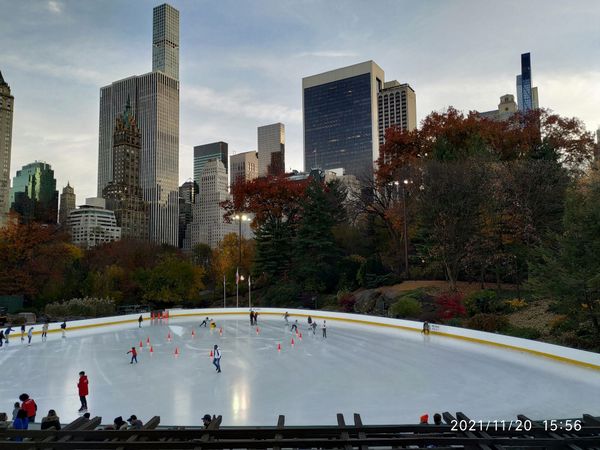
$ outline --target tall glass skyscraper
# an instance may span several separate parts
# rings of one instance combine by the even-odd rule
[[[519,111],[525,113],[533,109],[537,109],[539,107],[538,100],[538,94],[537,87],[532,87],[532,78],[530,53],[521,54],[521,74],[516,76],[517,96],[517,102]]]
[[[178,181],[179,161],[179,92],[178,69],[179,35],[179,12],[167,4],[154,8],[153,25],[153,71],[144,75],[134,76],[117,81],[100,89],[98,187],[98,196],[102,195],[103,190],[113,178],[113,164],[112,157],[114,124],[118,115],[124,110],[128,96],[131,101],[131,109],[141,133],[140,182],[144,199],[148,202],[149,221],[148,226],[150,240],[175,246],[178,244],[178,209],[179,185]]]
[[[225,172],[228,173],[228,143],[220,141],[214,143],[199,145],[194,147],[193,165],[194,181],[199,184],[205,164],[212,159],[217,159],[221,161],[225,168]]]
[[[374,162],[379,155],[378,102],[378,93],[382,90],[384,81],[384,71],[372,60],[354,65],[312,76],[303,79],[304,159],[306,172],[315,167],[325,170],[343,168],[346,174],[351,174],[361,178],[372,178]]]
[[[20,215],[20,220],[26,224],[33,221],[50,224],[56,224],[58,212],[58,192],[56,189],[56,180],[54,177],[54,172],[49,164],[37,161],[26,165],[17,171],[13,181],[13,186],[10,193],[11,209]]]

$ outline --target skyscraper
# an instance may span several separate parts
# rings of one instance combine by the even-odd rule
[[[76,197],[73,186],[72,188],[69,183],[64,187],[60,197],[59,222],[62,226],[67,226],[68,213],[76,208]]]
[[[405,131],[411,131],[417,128],[416,109],[416,97],[415,92],[410,85],[406,83],[402,84],[395,80],[389,82],[385,82],[383,88],[378,95],[378,117],[379,139],[379,145],[383,145],[385,141],[385,133],[388,128],[393,127],[397,127]]]
[[[148,203],[149,237],[151,241],[178,246],[178,196],[179,144],[179,100],[178,61],[179,35],[178,12],[169,5],[162,5],[154,8],[153,36],[153,72],[116,81],[100,89],[98,188],[98,196],[102,195],[103,190],[113,178],[113,135],[115,120],[122,111],[128,97],[131,99],[131,109],[141,133],[140,181],[143,197]]]
[[[276,175],[285,173],[285,126],[281,123],[274,124],[262,126],[257,128],[258,152],[258,170],[259,176]]]
[[[121,238],[146,240],[148,236],[148,210],[147,205],[142,196],[140,184],[140,162],[141,134],[131,110],[130,102],[128,98],[123,114],[116,119],[113,140],[113,178],[103,190],[103,196],[106,201],[106,209],[113,211],[118,225],[121,229]]]
[[[7,214],[10,208],[9,198],[10,194],[10,171],[11,153],[12,131],[14,103],[14,98],[11,94],[10,86],[5,81],[0,70],[0,227],[5,226],[7,219]]]
[[[249,151],[247,152],[239,153],[230,157],[230,165],[231,185],[232,185],[239,181],[246,182],[258,177],[258,155],[256,151]]]
[[[16,172],[16,176],[13,179],[13,186],[10,193],[11,209],[19,214],[21,222],[28,223],[33,221],[50,224],[56,224],[57,220],[58,206],[58,192],[56,189],[56,180],[54,177],[54,172],[49,164],[37,161],[26,165]]]
[[[180,186],[179,191],[179,248],[183,248],[187,232],[188,226],[193,220],[193,214],[192,209],[197,197],[199,190],[198,184],[192,180],[188,180]]]
[[[199,184],[199,195],[193,207],[193,220],[189,225],[184,246],[187,252],[199,243],[205,243],[214,249],[227,233],[237,232],[237,227],[231,223],[225,223],[223,219],[224,211],[220,203],[231,198],[228,192],[228,177],[221,159],[215,158],[205,162]]]
[[[204,166],[208,161],[215,158],[220,160],[223,164],[225,168],[225,172],[228,173],[228,143],[220,141],[213,143],[195,146],[194,149],[194,181],[200,185],[200,180]]]
[[[179,79],[179,11],[167,4],[163,4],[154,8],[153,13],[153,30],[152,71],[164,73],[170,77],[175,79]]]
[[[358,64],[303,78],[304,163],[306,172],[317,166],[323,170],[343,168],[346,174],[351,174],[360,177],[372,177],[374,164],[379,155],[378,95],[384,85],[384,71],[371,60]]]
[[[517,76],[516,80],[517,90],[517,102],[519,110],[523,113],[525,113],[533,109],[539,108],[538,95],[537,87],[532,87],[532,77],[530,53],[521,54],[521,74]]]

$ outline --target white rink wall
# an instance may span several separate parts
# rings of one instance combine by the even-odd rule
[[[600,370],[600,354],[565,347],[531,340],[443,325],[431,324],[431,334],[514,350],[524,352],[590,368]],[[261,316],[278,317],[282,318],[287,310],[292,321],[298,318],[306,318],[310,315],[314,319],[334,321],[333,325],[338,321],[360,325],[375,326],[418,332],[422,330],[422,322],[365,315],[315,310],[268,308],[255,308]],[[67,321],[67,333],[78,330],[105,332],[107,327],[137,323],[140,313],[120,316],[114,316],[92,319],[72,321]],[[249,312],[249,307],[239,308],[174,309],[169,310],[169,318],[196,316],[200,317],[225,316],[247,316]],[[60,332],[60,322],[53,322],[49,324],[49,333]],[[34,334],[41,334],[41,324],[35,324],[34,329]],[[150,313],[141,313],[145,323],[150,320]],[[14,327],[14,335],[19,333],[18,327]]]

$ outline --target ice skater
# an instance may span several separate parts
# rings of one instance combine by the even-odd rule
[[[254,324],[254,313],[252,309],[250,309],[250,314],[249,312],[250,320],[250,325],[253,326]]]
[[[324,319],[322,327],[322,336],[323,338],[327,338],[327,333],[326,322]]]
[[[129,354],[131,353],[131,359],[130,364],[133,364],[134,360],[136,364],[138,363],[137,358],[137,352],[135,347],[131,347],[131,350],[126,353]]]
[[[221,373],[220,362],[221,356],[221,352],[217,345],[215,343],[214,347],[213,360],[213,365],[215,365],[217,373]]]
[[[316,335],[317,323],[318,322],[314,321],[311,326],[313,333],[313,335]]]
[[[49,324],[47,320],[43,325],[42,330],[42,340],[44,343],[47,339],[47,334],[49,326]]]
[[[290,329],[291,332],[292,330],[292,333],[295,329],[297,333],[298,331],[298,320],[295,320],[295,321],[292,325]]]
[[[34,327],[30,327],[27,334],[28,338],[28,346],[31,346],[31,343],[33,332]]]
[[[9,344],[9,336],[10,334],[13,330],[11,326],[9,325],[4,334],[5,336],[5,343],[8,344]]]
[[[80,398],[81,406],[79,412],[87,411],[88,407],[86,398],[89,393],[89,387],[88,389],[89,382],[88,378],[84,371],[79,371],[79,379],[77,384],[79,397]]]
[[[210,322],[209,317],[206,317],[202,322],[199,327],[208,327],[209,323]]]
[[[0,347],[2,347],[4,343],[5,339],[4,331],[0,330]]]
[[[63,322],[60,326],[62,333],[62,338],[66,338],[66,327],[67,329],[66,321],[63,321]]]
[[[288,317],[289,319],[289,315],[287,311],[286,312],[284,315],[284,318],[287,326],[289,324]]]
[[[422,333],[425,335],[429,335],[430,333],[430,326],[428,321],[425,321],[423,324]]]
[[[21,342],[24,342],[25,338],[26,327],[24,323],[22,326],[21,324]]]
[[[308,322],[309,327],[313,326],[312,325],[312,317],[309,315],[307,320]]]
[[[139,328],[143,327],[142,326],[142,324],[143,318],[141,314],[138,319]]]

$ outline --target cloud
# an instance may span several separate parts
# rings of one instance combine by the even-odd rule
[[[62,12],[63,5],[59,2],[55,0],[49,0],[47,4],[49,10],[54,13],[59,14]]]
[[[333,58],[356,57],[358,56],[358,53],[350,51],[312,51],[310,52],[304,52],[298,53],[293,56],[298,57],[316,57]]]
[[[235,116],[242,116],[270,123],[280,121],[286,123],[292,123],[299,124],[302,120],[302,114],[301,109],[275,103],[261,101],[257,99],[257,95],[254,91],[241,89],[230,89],[223,91],[216,91],[206,86],[194,87],[182,87],[182,101],[190,104],[198,109],[207,110]]]

